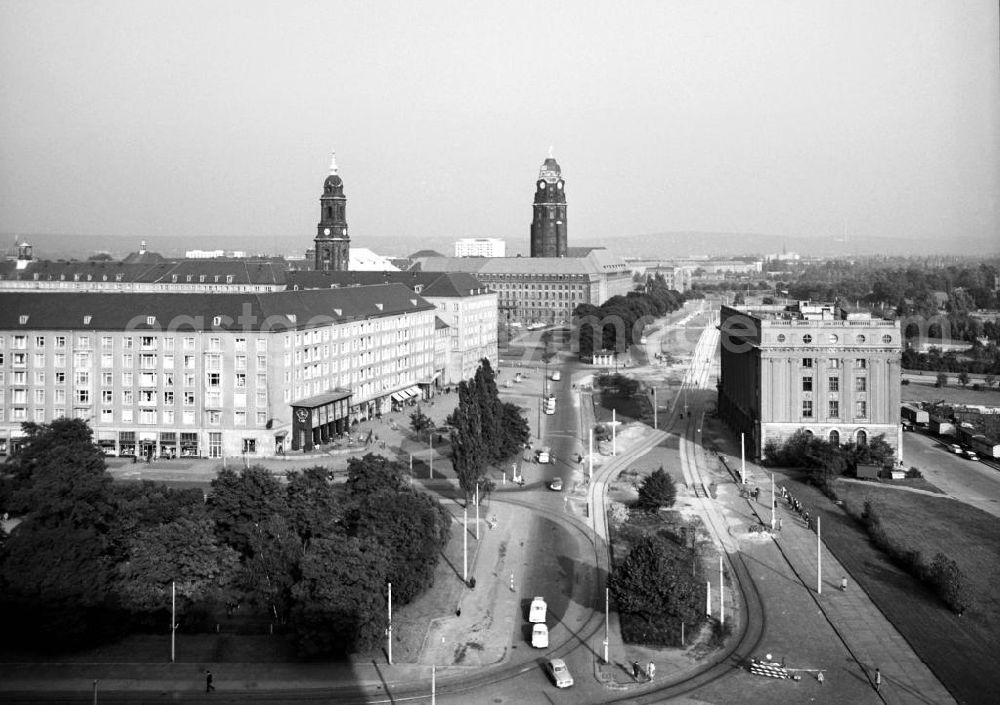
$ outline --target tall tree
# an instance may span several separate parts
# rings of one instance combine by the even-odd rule
[[[116,571],[116,589],[126,607],[137,612],[159,612],[171,608],[171,584],[176,583],[176,592],[182,614],[192,604],[208,602],[220,602],[236,575],[238,557],[234,549],[219,544],[215,536],[212,520],[206,516],[195,518],[185,516],[165,524],[144,528],[131,540],[126,561],[118,565]]]
[[[483,476],[488,458],[488,452],[483,441],[480,409],[471,386],[464,381],[459,383],[459,404],[452,416],[451,442],[453,466],[461,486],[467,497],[474,492],[477,481]]]
[[[501,459],[497,454],[500,444],[502,416],[500,400],[494,372],[488,358],[483,358],[474,376],[472,385],[469,389],[472,393],[472,397],[479,408],[480,424],[480,433],[485,451],[490,462],[495,462]]]
[[[237,473],[231,469],[222,469],[211,483],[212,490],[208,501],[211,513],[216,522],[217,532],[223,541],[234,548],[242,555],[249,555],[251,538],[256,532],[255,526],[275,515],[287,516],[286,495],[281,485],[268,469],[259,466],[252,466]]]
[[[385,490],[360,498],[348,513],[346,523],[349,534],[379,545],[386,549],[391,559],[386,578],[393,583],[394,597],[404,605],[433,584],[434,572],[443,549],[450,535],[451,518],[431,497],[408,490],[398,491]]]
[[[408,486],[407,471],[403,465],[386,457],[369,453],[361,458],[349,458],[348,463],[348,474],[346,485],[349,497],[354,498],[377,492],[386,489],[396,491]]]
[[[609,587],[617,603],[620,612],[632,613],[651,623],[661,622],[666,616],[693,626],[703,620],[704,594],[700,583],[692,577],[690,569],[671,557],[671,548],[662,536],[646,536],[635,545],[621,564],[613,569],[609,582]]]
[[[315,466],[301,471],[289,472],[286,476],[287,484],[286,488],[288,511],[288,520],[303,542],[322,537],[332,537],[336,532],[337,523],[341,517],[342,507],[334,487],[330,481],[328,469],[321,466]]]
[[[672,507],[676,499],[676,486],[673,478],[661,467],[643,480],[639,489],[639,505],[654,512],[662,507]]]
[[[416,409],[410,416],[410,426],[417,434],[419,438],[426,442],[429,438],[429,434],[433,433],[434,423],[432,419],[424,413],[419,404]]]
[[[382,637],[388,624],[386,606],[387,575],[391,561],[387,551],[371,541],[350,538],[318,539],[312,542],[300,561],[300,577],[292,591],[295,602],[291,615],[291,623],[297,648],[302,656],[342,655],[373,648]]]

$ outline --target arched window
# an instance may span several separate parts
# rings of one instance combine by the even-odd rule
[[[804,430],[804,434],[807,438],[811,439],[814,435],[812,430],[808,429]]]
[[[832,430],[829,435],[829,441],[832,445],[839,446],[840,438],[839,430]]]
[[[856,435],[857,441],[858,446],[867,446],[867,433],[863,430],[859,430]]]

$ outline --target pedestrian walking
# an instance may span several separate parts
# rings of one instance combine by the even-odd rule
[[[821,685],[823,684],[825,679],[824,675],[822,670],[818,672],[817,676],[817,680]]]
[[[875,689],[879,693],[882,680],[881,674],[879,668],[876,668],[875,675]]]
[[[782,528],[782,519],[780,518],[778,518],[777,525],[778,531],[780,532]]]
[[[647,672],[649,681],[653,681],[655,673],[655,664],[651,661],[648,666]]]
[[[840,590],[842,591],[846,591],[847,587],[847,579],[848,578],[844,577],[841,579],[840,586]]]
[[[213,675],[210,670],[206,670],[206,693],[212,692],[216,689],[213,683]]]
[[[635,680],[639,680],[640,669],[639,662],[634,660],[632,664],[633,676]]]

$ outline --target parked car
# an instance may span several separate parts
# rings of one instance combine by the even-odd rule
[[[550,489],[554,491],[561,491],[563,488],[563,482],[561,477],[556,477],[552,479],[549,485]]]
[[[547,662],[547,668],[554,683],[559,688],[565,688],[573,685],[573,679],[566,666],[565,662],[561,659],[552,659]]]
[[[953,444],[949,444],[948,449],[953,453],[961,456],[963,452],[961,446],[955,443],[951,443]]]
[[[964,457],[970,460],[974,460],[975,461],[979,459],[978,455],[974,450],[970,449],[964,449],[963,452]]]
[[[533,625],[531,641],[531,646],[535,648],[548,648],[549,644],[549,635],[547,625],[539,623]]]
[[[543,596],[535,596],[532,600],[529,607],[529,622],[536,624],[544,624],[546,620],[547,606]]]
[[[551,462],[551,458],[550,451],[549,447],[544,447],[538,451],[538,463],[543,464],[547,464]]]

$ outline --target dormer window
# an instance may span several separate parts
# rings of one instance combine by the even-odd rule
[[[381,303],[374,303],[375,307],[380,311],[384,310],[383,309],[383,304]]]
[[[419,284],[414,287],[414,292],[418,294],[420,294],[422,290],[423,286]]]
[[[86,325],[90,325],[92,319],[92,315],[85,315],[83,319],[83,324]]]
[[[234,276],[232,275],[227,275],[226,280],[228,284],[232,284],[234,280]]]
[[[20,325],[26,325],[29,319],[29,315],[20,315],[19,317],[19,321]]]
[[[342,316],[343,314],[342,309],[336,308],[333,309],[337,316]]]
[[[204,283],[205,281],[206,276],[204,275],[200,275],[199,279],[199,283]]]
[[[155,324],[156,320],[155,316],[147,316],[146,319],[146,324],[150,326],[156,325]]]
[[[297,322],[297,318],[296,314],[286,314],[287,317],[291,323],[295,323]]]
[[[122,281],[123,277],[123,274],[121,273],[117,273],[115,277],[115,281],[119,282]]]
[[[176,283],[178,279],[178,277],[175,273],[173,276],[172,274],[172,283]]]
[[[78,273],[77,273],[73,275],[73,280],[76,282],[78,282],[80,278],[80,274]]]
[[[193,275],[189,275],[191,274],[187,275],[186,276],[186,282],[191,282],[193,278]]]
[[[222,320],[222,316],[214,316],[213,319],[212,325],[217,327],[221,325]]]

